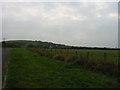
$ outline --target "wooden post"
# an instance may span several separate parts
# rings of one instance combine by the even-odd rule
[[[76,52],[78,51],[75,51],[76,57],[78,53]]]
[[[107,53],[104,53],[104,61],[106,62],[107,57]]]
[[[89,61],[90,54],[91,53],[87,52],[87,58]]]
[[[78,56],[77,58],[78,53],[79,52],[75,51],[76,56],[75,54],[75,60],[77,60]]]

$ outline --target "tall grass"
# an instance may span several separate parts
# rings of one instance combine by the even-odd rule
[[[91,52],[83,53],[79,54],[79,55],[78,57],[78,52],[77,51],[73,51],[72,54],[68,52],[70,51],[68,50],[58,50],[60,51],[54,50],[55,51],[47,49],[30,48],[29,49],[29,50],[34,51],[32,52],[36,52],[40,54],[40,56],[45,56],[59,60],[61,60],[67,62],[74,62],[82,66],[95,72],[100,72],[111,76],[118,77],[118,63],[111,62],[107,60],[106,61],[107,55],[107,53],[103,53],[103,59],[105,60],[97,60],[92,58],[93,56],[94,55],[89,53]]]

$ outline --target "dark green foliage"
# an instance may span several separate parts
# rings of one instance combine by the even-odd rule
[[[33,48],[31,47],[38,48],[50,48],[50,46],[53,48],[57,48],[55,49],[60,48],[66,48],[70,46],[60,45],[62,44],[56,44],[49,42],[35,41],[21,40],[15,40],[13,41],[6,41],[6,43],[3,43],[2,41],[3,46],[2,44],[2,47],[12,47],[17,48],[15,47],[20,48]]]
[[[37,41],[25,40],[12,40],[8,41],[3,41],[2,44],[3,44],[2,47],[14,47],[15,49],[15,47],[19,48],[23,47],[21,48],[27,48],[31,47],[38,48],[45,48],[49,49],[47,48],[51,49],[49,48],[58,49],[77,49],[75,50],[80,49],[89,49],[104,50],[118,50],[119,49],[120,50],[119,48],[110,48],[96,47],[84,47],[72,46],[61,44],[57,44],[50,42]]]

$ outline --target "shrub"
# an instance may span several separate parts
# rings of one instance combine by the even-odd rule
[[[57,54],[53,55],[53,58],[56,59],[61,60],[65,60],[65,56],[61,54]]]
[[[65,62],[68,62],[73,60],[72,57],[73,56],[67,55],[65,57]]]

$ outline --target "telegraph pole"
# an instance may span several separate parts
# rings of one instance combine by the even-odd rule
[[[3,43],[5,43],[5,38],[3,38]]]

